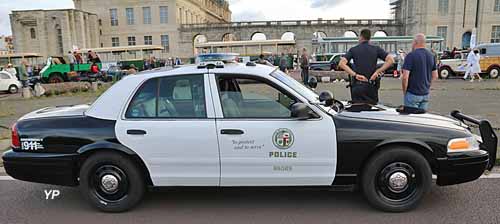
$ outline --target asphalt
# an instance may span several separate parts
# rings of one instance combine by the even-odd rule
[[[481,179],[471,183],[446,187],[433,187],[417,209],[406,213],[384,213],[370,207],[359,192],[302,191],[292,190],[282,191],[258,190],[156,190],[147,194],[145,200],[136,208],[126,213],[114,214],[103,213],[95,210],[82,199],[77,188],[60,187],[30,183],[14,180],[0,180],[0,223],[74,223],[149,223],[310,223],[500,223],[500,198],[498,194],[500,179]],[[44,190],[53,190],[60,189],[61,195],[53,200],[46,200]]]

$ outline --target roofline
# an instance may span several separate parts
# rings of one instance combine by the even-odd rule
[[[20,10],[11,10],[11,13],[9,14],[12,14],[16,12],[28,12],[41,11],[45,12],[58,11],[77,11],[86,13],[94,15],[98,15],[96,13],[88,12],[89,11],[84,11],[79,9],[69,8],[64,8],[60,9],[38,9]]]

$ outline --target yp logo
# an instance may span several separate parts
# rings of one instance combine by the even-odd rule
[[[284,128],[282,128],[275,131],[272,138],[274,146],[280,149],[287,149],[291,147],[293,145],[294,141],[294,136],[291,130]]]
[[[49,200],[53,200],[57,197],[60,196],[60,191],[56,189],[52,190],[44,190],[45,195],[45,199],[47,200],[51,199]]]

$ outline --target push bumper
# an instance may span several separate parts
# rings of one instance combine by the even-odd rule
[[[38,153],[16,152],[11,150],[4,153],[2,158],[3,160],[5,170],[7,174],[16,179],[32,182],[66,186],[74,186],[78,185],[76,163],[77,154],[66,154]]]
[[[451,154],[444,158],[438,159],[437,185],[443,186],[463,183],[475,180],[479,178],[483,174],[487,167],[489,163],[489,157],[488,152],[481,150],[467,152]]]

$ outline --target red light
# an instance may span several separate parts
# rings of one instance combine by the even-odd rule
[[[12,138],[11,146],[14,148],[20,148],[21,146],[19,136],[17,130],[16,124],[17,126],[16,122],[15,124],[13,124],[11,128]]]

